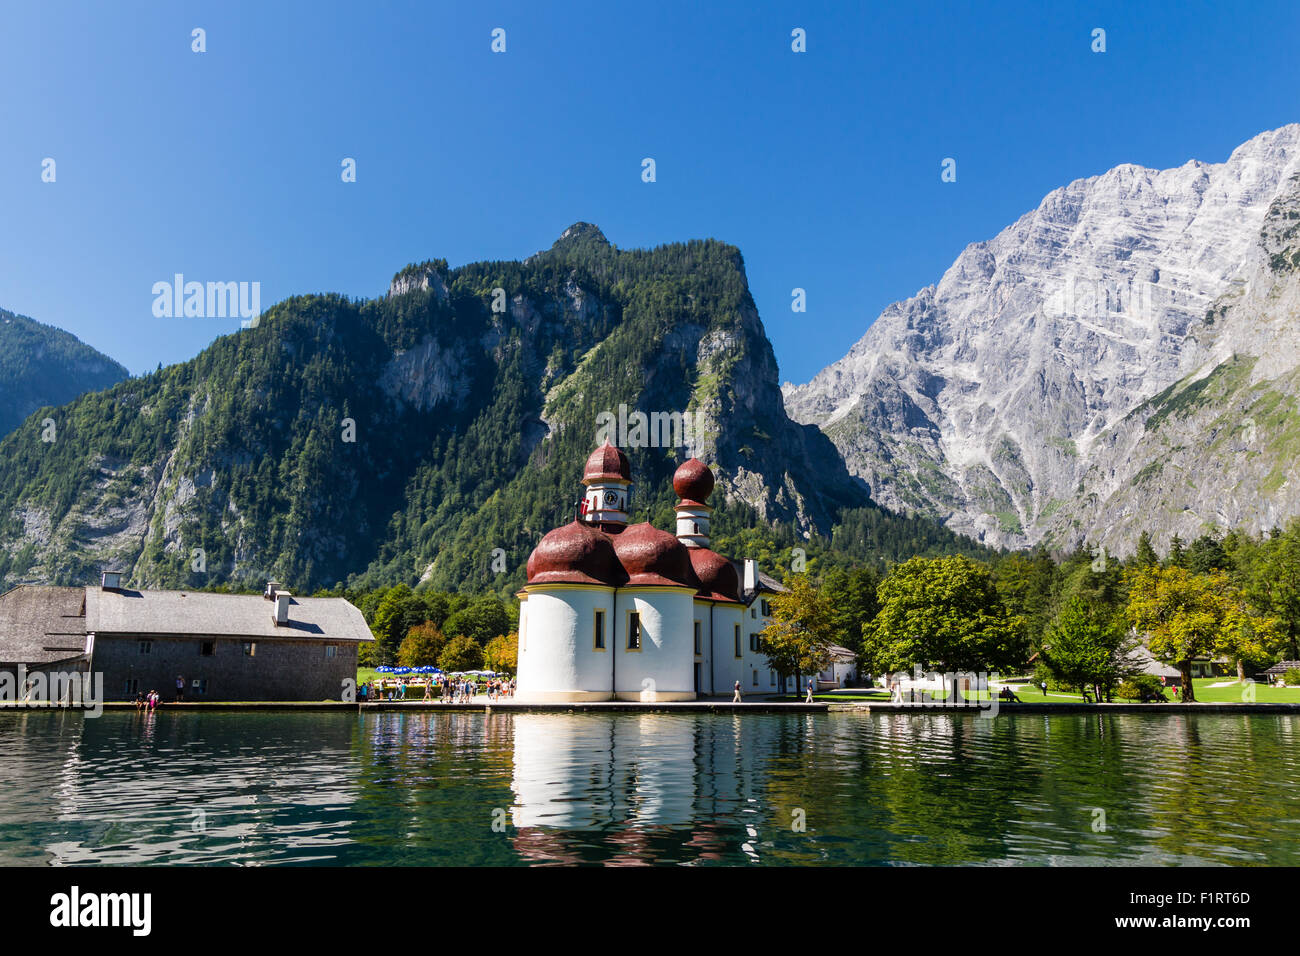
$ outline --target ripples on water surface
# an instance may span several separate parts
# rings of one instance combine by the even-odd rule
[[[295,712],[215,714],[165,711],[154,716],[113,712],[93,720],[66,713],[0,714],[0,863],[111,864],[624,864],[1070,864],[1077,863],[1300,864],[1300,718],[1284,715],[1077,715],[982,718],[972,715],[773,715],[384,713],[364,715]]]

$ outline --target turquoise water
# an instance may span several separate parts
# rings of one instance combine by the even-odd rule
[[[162,713],[152,716],[113,712],[92,720],[66,713],[0,714],[0,864],[545,864],[591,862],[611,864],[1300,864],[1300,718],[1282,715],[1080,715],[980,718],[974,715],[476,714],[472,713]]]

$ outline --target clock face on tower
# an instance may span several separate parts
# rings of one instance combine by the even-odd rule
[[[613,491],[607,491],[605,494],[605,504],[607,507],[614,508],[618,506],[619,501],[619,497],[617,493]]]

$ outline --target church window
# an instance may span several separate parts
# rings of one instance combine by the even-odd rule
[[[627,650],[641,650],[641,625],[638,611],[630,611],[628,615],[627,644]]]
[[[596,650],[605,650],[605,610],[599,609],[594,612],[593,641],[593,648]]]

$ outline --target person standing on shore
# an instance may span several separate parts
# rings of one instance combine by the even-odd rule
[[[741,684],[739,680],[737,680],[734,685],[733,703],[742,702]]]
[[[184,694],[185,682],[183,676],[178,675],[176,679],[176,701],[179,702],[184,700]]]
[[[814,681],[810,678],[807,684],[805,703],[814,703]]]

